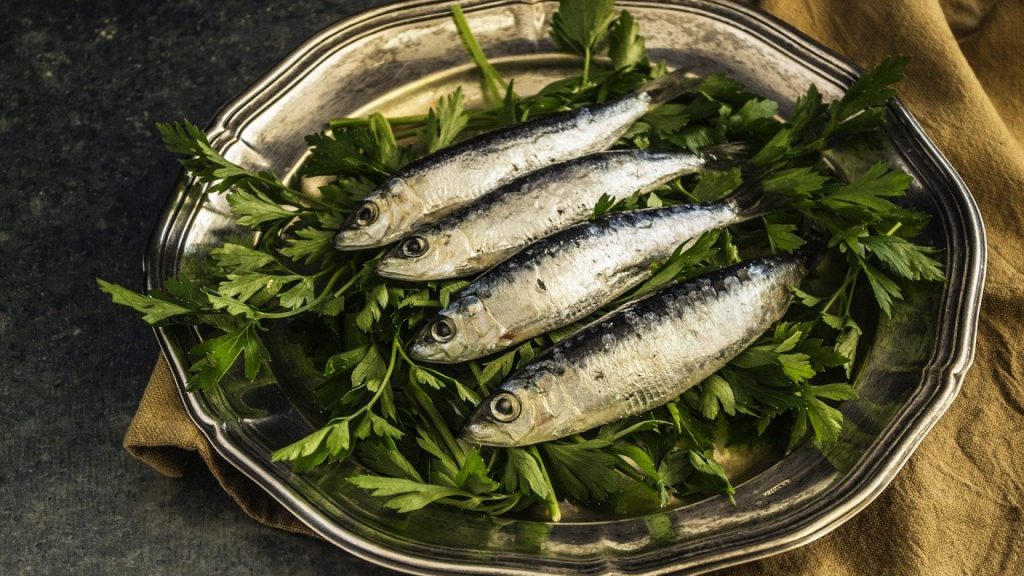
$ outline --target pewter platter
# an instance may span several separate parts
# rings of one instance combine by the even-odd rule
[[[837,448],[826,457],[807,446],[781,458],[747,460],[734,505],[719,497],[619,515],[578,513],[557,524],[533,519],[495,519],[434,506],[405,516],[388,511],[364,492],[345,482],[349,464],[294,476],[286,466],[270,463],[269,453],[313,429],[299,396],[286,381],[302,372],[284,360],[255,382],[232,381],[215,393],[186,393],[183,384],[188,365],[186,352],[202,336],[195,330],[179,327],[157,328],[157,336],[178,382],[188,412],[219,453],[324,538],[352,554],[395,569],[422,574],[482,573],[507,574],[700,573],[792,549],[820,537],[860,511],[884,489],[955,397],[972,358],[985,258],[984,232],[978,211],[964,184],[899,102],[890,105],[888,131],[871,149],[840,150],[832,158],[840,171],[856,172],[881,157],[916,177],[907,202],[934,216],[925,241],[946,251],[948,282],[911,292],[889,320],[879,320],[863,351],[856,382],[862,400],[841,405],[848,424]],[[380,111],[391,114],[418,113],[457,85],[465,85],[470,106],[481,99],[474,71],[448,16],[450,2],[420,0],[394,4],[341,21],[310,39],[254,86],[224,108],[208,130],[213,145],[228,158],[247,167],[288,176],[305,155],[304,135],[320,130],[328,118]],[[652,58],[667,61],[670,67],[708,63],[779,102],[782,115],[788,114],[797,96],[813,82],[827,98],[838,96],[858,75],[850,64],[769,16],[734,4],[696,0],[620,1],[640,22]],[[473,31],[495,66],[525,94],[571,71],[572,60],[556,53],[546,33],[556,2],[540,0],[486,0],[461,2]],[[171,197],[154,232],[145,263],[147,288],[156,288],[229,235],[244,236],[221,198],[207,196],[202,186],[182,178]]]

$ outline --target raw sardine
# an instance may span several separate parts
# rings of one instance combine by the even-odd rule
[[[620,199],[651,190],[680,175],[710,169],[722,169],[734,164],[743,154],[745,147],[737,143],[703,149],[699,154],[684,152],[657,152],[636,150],[600,152],[543,168],[498,188],[438,223],[418,229],[399,243],[376,267],[381,276],[405,280],[424,281],[471,275],[485,270],[502,261],[532,242],[590,217],[603,195]]]
[[[520,446],[561,438],[661,406],[720,369],[751,344],[785,314],[791,300],[791,288],[798,286],[807,270],[801,257],[767,257],[744,262],[703,277],[668,287],[624,307],[592,323],[535,358],[507,380],[492,395],[481,402],[464,427],[463,438],[481,445]]]
[[[465,289],[419,333],[409,351],[414,358],[431,362],[454,363],[481,357],[582,319],[651,276],[651,265],[668,258],[676,248],[708,231],[738,223],[765,213],[771,209],[751,187],[718,203],[685,205],[615,213],[592,222],[576,225],[536,242],[476,279]]]
[[[569,111],[476,136],[421,158],[404,167],[358,206],[336,236],[335,245],[338,250],[353,250],[386,245],[421,225],[437,221],[459,208],[519,176],[549,165],[608,148],[637,120],[655,106],[674,98],[696,83],[696,77],[683,69],[657,79],[640,90],[610,102]]]

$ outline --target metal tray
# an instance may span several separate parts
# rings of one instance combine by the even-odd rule
[[[985,263],[984,233],[978,210],[961,180],[900,102],[890,105],[887,133],[871,146],[836,153],[836,168],[855,172],[880,156],[916,177],[907,202],[934,216],[925,241],[946,250],[948,282],[913,290],[888,320],[880,319],[869,339],[855,382],[862,399],[841,405],[848,424],[838,446],[827,457],[808,447],[749,469],[732,505],[722,497],[620,516],[575,514],[559,524],[527,519],[498,519],[437,507],[399,516],[344,480],[350,463],[296,476],[285,466],[270,463],[269,453],[313,429],[284,381],[302,370],[274,361],[274,374],[251,383],[238,378],[212,393],[186,393],[183,385],[188,366],[186,352],[201,337],[197,330],[180,327],[157,328],[157,337],[177,379],[187,411],[219,453],[324,538],[354,555],[395,569],[424,574],[480,573],[501,574],[700,573],[788,550],[818,538],[859,512],[885,488],[955,397],[972,358]],[[450,1],[411,0],[370,11],[337,23],[309,40],[255,85],[224,108],[208,131],[214,146],[230,159],[251,168],[288,176],[306,155],[305,134],[320,130],[328,118],[379,110],[391,114],[417,113],[458,84],[466,85],[470,105],[481,100],[476,74],[449,18]],[[675,66],[709,62],[756,90],[780,101],[782,115],[788,114],[796,98],[813,82],[827,98],[837,97],[858,75],[853,66],[772,17],[736,4],[701,0],[619,1],[639,20],[652,57]],[[495,64],[525,94],[570,71],[572,59],[556,53],[547,33],[554,0],[473,0],[461,2],[479,42]],[[154,232],[145,261],[147,287],[153,290],[228,236],[244,236],[221,197],[208,197],[203,186],[183,178],[173,193]]]

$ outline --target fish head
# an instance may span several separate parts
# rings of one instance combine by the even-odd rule
[[[515,375],[490,396],[481,401],[463,425],[461,438],[474,444],[504,447],[524,446],[558,438],[566,435],[558,430],[564,419],[561,413],[568,408],[565,399],[560,399],[559,388],[552,385],[556,379],[544,368]]]
[[[473,253],[468,240],[460,229],[438,226],[423,228],[404,238],[377,263],[377,272],[383,277],[413,281],[422,281],[452,278],[462,275],[466,264]]]
[[[485,303],[474,293],[463,293],[445,309],[441,311],[420,330],[409,350],[410,355],[415,359],[431,362],[446,363],[458,363],[479,357],[498,349],[505,330],[489,311]]]
[[[354,209],[335,237],[335,247],[339,250],[355,250],[376,247],[390,243],[409,231],[422,213],[422,204],[414,189],[402,178],[392,178],[369,195]]]

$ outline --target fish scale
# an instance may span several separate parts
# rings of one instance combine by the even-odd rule
[[[335,248],[341,250],[357,250],[389,244],[417,227],[437,221],[502,185],[526,173],[590,153],[610,148],[629,127],[652,108],[677,96],[695,83],[695,77],[684,71],[675,71],[652,82],[635,92],[611,101],[560,113],[478,135],[423,157],[403,167],[381,186],[368,195],[335,236]]]
[[[465,438],[478,443],[505,446],[519,446],[556,439],[656,408],[704,380],[749,346],[785,314],[792,299],[792,288],[798,286],[807,271],[803,256],[764,257],[737,264],[698,279],[676,284],[629,304],[587,326],[541,354],[504,382],[490,398],[483,400],[465,425]],[[491,411],[491,399],[501,395],[513,399],[521,409],[518,418],[508,422],[496,420]]]
[[[675,151],[621,150],[595,153],[541,169],[503,185],[437,223],[418,228],[408,239],[394,247],[377,265],[377,272],[384,277],[415,281],[434,280],[470,275],[490,268],[534,241],[591,217],[595,206],[605,197],[620,199],[647,192],[680,175],[710,169],[720,169],[732,165],[746,153],[746,145],[727,144],[705,148],[699,153]],[[415,243],[415,253],[407,249],[410,241]]]
[[[568,228],[531,245],[476,279],[418,335],[410,352],[417,359],[438,362],[459,362],[487,355],[582,319],[650,277],[652,265],[668,258],[680,245],[693,240],[706,232],[743,221],[761,214],[759,210],[743,205],[735,197],[714,204],[688,205],[614,213],[592,222]],[[453,323],[454,338],[439,343],[430,335],[430,325],[443,319]]]
[[[658,404],[658,400],[665,397],[676,396],[671,394],[671,380],[667,378],[657,378],[650,382],[638,380],[631,381],[624,389],[629,412],[638,413],[643,411],[646,407]],[[673,309],[666,309],[666,313],[679,314],[685,313],[685,308],[697,304],[701,292],[694,290],[685,295],[680,302],[673,302]],[[629,336],[638,340],[643,340],[643,327],[638,327],[634,322],[630,322],[628,316],[633,311],[627,308],[622,314],[633,330]],[[649,359],[650,363],[657,363],[657,351],[653,350]],[[588,335],[582,331],[577,340],[584,340]]]

